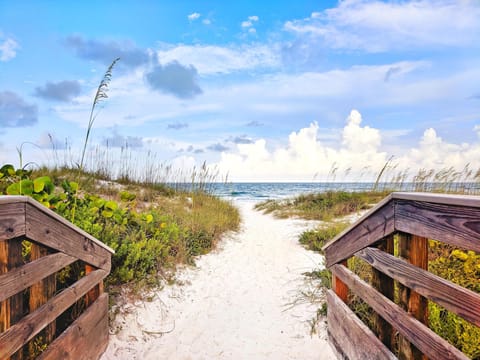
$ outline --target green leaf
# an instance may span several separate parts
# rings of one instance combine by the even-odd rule
[[[103,210],[102,212],[102,216],[106,218],[111,218],[113,215],[114,214],[113,211],[109,210],[105,209],[107,210]]]
[[[54,189],[54,185],[50,178],[51,177],[45,176],[38,178],[34,180],[34,192],[37,193],[44,191],[48,194],[52,193]]]
[[[69,182],[70,187],[73,192],[76,193],[78,191],[79,185],[77,182]]]
[[[114,211],[118,208],[118,204],[116,202],[112,201],[107,201],[104,206],[106,210]]]
[[[6,191],[7,195],[20,195],[20,190],[19,183],[14,183],[7,187]]]
[[[6,164],[0,168],[0,173],[4,174],[5,175],[11,176],[15,175],[15,170],[13,165],[9,164]]]
[[[19,184],[21,194],[26,195],[32,195],[34,191],[34,184],[32,180],[24,179],[25,180],[21,180]]]

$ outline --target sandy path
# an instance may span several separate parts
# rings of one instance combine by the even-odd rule
[[[251,203],[239,203],[243,221],[242,231],[225,240],[220,249],[198,259],[196,268],[188,268],[179,272],[178,278],[186,282],[183,286],[170,286],[154,294],[153,301],[139,303],[132,307],[130,314],[118,317],[117,321],[124,326],[118,334],[111,336],[110,344],[102,360],[117,359],[335,359],[326,339],[325,329],[319,335],[310,336],[310,326],[308,321],[315,316],[316,306],[301,304],[289,309],[288,304],[298,298],[300,290],[305,288],[303,272],[311,270],[322,262],[322,256],[299,247],[297,237],[307,226],[306,222],[297,220],[277,220],[253,211]]]

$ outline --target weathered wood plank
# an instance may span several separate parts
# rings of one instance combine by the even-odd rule
[[[425,297],[435,302],[446,309],[460,316],[474,324],[480,327],[480,295],[472,291],[450,282],[427,271],[418,268],[406,262],[406,261],[387,254],[382,251],[372,248],[367,248],[355,254],[374,267]]]
[[[87,307],[94,302],[99,297],[100,293],[100,285],[97,285],[89,291],[85,297],[85,303]],[[90,265],[86,265],[85,268],[85,274],[89,274],[96,269]]]
[[[403,311],[401,308],[378,292],[352,272],[340,265],[333,265],[331,268],[332,272],[348,285],[349,288],[358,295],[395,328],[421,351],[429,357],[436,360],[467,359],[469,358],[412,316]]]
[[[332,344],[340,355],[345,356],[351,360],[398,360],[390,351],[375,335],[348,307],[341,299],[337,297],[333,291],[329,290],[327,293],[327,300],[328,308],[327,317],[329,337]]]
[[[332,274],[332,289],[339,298],[345,303],[347,303],[348,299],[349,290],[348,288],[339,278]],[[343,266],[347,266],[347,261],[343,261],[342,264]]]
[[[25,203],[9,203],[7,204],[0,204],[0,241],[19,237],[25,235],[26,228],[25,227]]]
[[[39,360],[55,360],[59,359],[68,360],[96,360],[103,354],[108,344],[108,294],[103,294],[64,332],[36,359]]]
[[[393,279],[374,268],[372,270],[372,286],[390,300],[394,300],[394,283]],[[391,350],[393,347],[393,341],[394,339],[392,326],[379,315],[375,314],[374,322],[375,326],[375,331],[381,342]],[[394,242],[393,235],[389,235],[378,245],[378,249],[389,254],[394,254]]]
[[[26,209],[26,233],[29,238],[44,245],[67,254],[75,257],[95,267],[110,271],[111,263],[111,253],[106,249],[95,242],[89,237],[87,237],[74,230],[71,226],[55,219],[28,202]]]
[[[399,256],[420,269],[428,270],[428,239],[410,234],[398,233],[399,252]],[[399,304],[403,309],[425,325],[428,325],[428,303],[427,299],[409,288],[399,284]],[[427,360],[426,356],[416,347],[409,342],[407,338],[401,335],[399,338],[399,357],[401,360],[405,359],[412,360]]]
[[[457,247],[480,252],[480,208],[449,205],[434,203],[400,200],[395,200],[395,229],[404,232],[444,242]]]
[[[0,242],[0,273],[7,273],[22,266],[23,262],[22,249],[22,238],[16,238],[14,239],[7,240]],[[23,293],[18,293],[3,301],[0,307],[0,330],[6,331],[20,321],[24,312],[24,308]],[[12,352],[10,360],[19,360],[23,358],[22,351],[15,354]]]
[[[348,231],[324,247],[327,268],[350,257],[358,251],[378,241],[394,232],[394,205],[392,201],[389,201],[369,216],[349,229]]]
[[[91,235],[81,229],[67,220],[51,210],[41,204],[30,197],[26,196],[0,196],[0,207],[6,206],[12,204],[28,204],[36,208],[46,215],[59,222],[69,227],[74,231],[87,238],[88,238],[111,253],[114,253],[113,249],[112,249]]]
[[[4,274],[0,275],[0,284],[2,284],[0,294],[0,302],[19,292],[29,287],[50,275],[51,275],[62,269],[75,261],[75,258],[62,253],[57,253],[49,255],[28,263],[21,267],[16,268]]]
[[[109,272],[102,270],[96,270],[78,281],[42,306],[34,312],[29,314],[17,323],[4,332],[0,334],[0,342],[2,345],[0,348],[0,359],[6,358],[15,352],[31,339],[75,302],[87,293],[93,287],[105,278]]]
[[[31,313],[47,302],[49,299],[53,297],[56,291],[56,274],[48,276],[38,282],[34,283],[30,288],[29,307],[29,312]],[[50,344],[54,338],[56,330],[56,323],[54,320],[29,343],[30,354],[34,353],[36,346]],[[30,256],[31,262],[48,256],[49,252],[46,247],[33,243],[31,245]]]
[[[396,199],[412,201],[416,201],[448,205],[468,207],[476,208],[480,208],[480,198],[477,196],[467,195],[445,194],[434,193],[424,192],[426,193],[418,192],[395,192],[391,194],[391,199]]]

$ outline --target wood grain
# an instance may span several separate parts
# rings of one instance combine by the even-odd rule
[[[457,247],[480,252],[480,208],[421,202],[416,201],[396,200],[395,205],[395,229],[404,232],[444,242]]]
[[[390,300],[394,300],[394,282],[392,278],[380,271],[374,268],[372,270],[372,286]],[[375,332],[384,345],[391,349],[393,348],[393,341],[394,339],[392,326],[379,315],[375,314],[374,318]],[[378,245],[378,249],[383,253],[394,254],[394,242],[393,235],[389,235]]]
[[[27,204],[26,213],[26,231],[28,237],[44,245],[79,259],[89,264],[110,272],[111,262],[111,253],[105,248],[100,246],[90,238],[81,234],[62,222],[60,222],[30,204]]]
[[[25,223],[25,203],[9,203],[7,204],[0,204],[0,241],[19,237],[25,235],[26,230]]]
[[[6,332],[13,326],[19,322],[23,315],[24,311],[23,293],[19,293],[12,296],[0,303],[0,331]],[[23,263],[22,248],[22,238],[17,238],[0,242],[0,274],[9,272],[20,267]],[[10,356],[4,359],[21,360],[23,357],[21,352],[8,354]]]
[[[331,289],[327,293],[327,298],[328,310],[327,317],[329,334],[329,338],[332,344],[341,355],[351,360],[398,360],[382,343],[375,335],[348,307]]]
[[[421,351],[432,359],[440,360],[463,359],[469,358],[412,316],[405,312],[398,306],[390,300],[378,292],[352,272],[341,265],[335,265],[331,267],[332,272],[348,285],[350,289],[358,295],[395,328]]]
[[[35,283],[30,287],[29,306],[29,312],[31,313],[47,302],[49,299],[53,297],[56,291],[56,276],[54,272],[53,275],[48,276]],[[40,345],[45,345],[51,343],[54,338],[56,330],[56,321],[54,320],[33,339],[28,345],[31,354],[33,354],[36,348]],[[47,248],[32,242],[30,250],[30,257],[31,261],[37,260],[48,256],[49,252]]]
[[[332,274],[332,289],[339,298],[345,303],[347,303],[348,299],[349,290],[345,283],[342,282],[339,278]],[[347,261],[343,261],[341,264],[344,266],[347,266]]]
[[[324,248],[327,267],[347,259],[360,250],[380,240],[394,232],[394,205],[391,200],[362,221],[358,223],[342,236]]]
[[[418,268],[408,263],[404,260],[400,259],[373,248],[367,248],[354,255],[361,258],[377,269],[388,275],[407,287],[427,298],[435,302],[441,306],[480,327],[480,295],[472,291],[450,282],[427,271]]]
[[[66,360],[98,360],[105,350],[108,344],[108,294],[102,294],[82,315],[43,352],[36,360],[55,360],[59,359]]]
[[[0,348],[0,359],[7,358],[19,349],[68,308],[108,275],[108,272],[101,270],[97,270],[84,277],[39,308],[34,312],[29,314],[4,332],[0,334],[0,342],[2,345]]]
[[[4,274],[0,275],[0,282],[1,286],[0,297],[0,302],[19,292],[31,286],[48,276],[53,274],[74,262],[76,259],[68,255],[60,253],[55,253],[41,258],[14,269]]]

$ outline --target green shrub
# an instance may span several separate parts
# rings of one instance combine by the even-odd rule
[[[311,250],[317,251],[323,254],[322,247],[336,236],[342,231],[347,228],[349,224],[344,222],[332,222],[319,227],[318,229],[310,230],[306,231],[302,233],[299,240],[301,244],[305,246]]]

